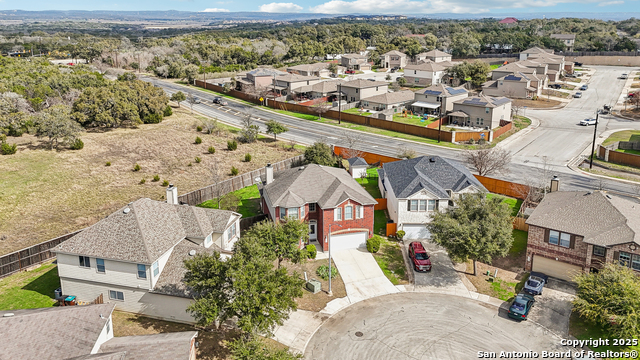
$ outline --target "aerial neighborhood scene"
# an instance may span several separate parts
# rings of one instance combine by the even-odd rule
[[[632,359],[640,357],[640,8],[634,0],[595,2],[562,1],[528,2],[313,0],[292,2],[173,0],[120,2],[0,1],[0,359],[193,360],[460,360],[486,358]]]

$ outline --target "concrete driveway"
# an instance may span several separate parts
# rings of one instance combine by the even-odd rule
[[[575,286],[564,281],[549,278],[549,283],[543,290],[543,294],[535,297],[536,302],[529,316],[530,320],[539,324],[550,330],[560,336],[568,337],[569,325],[569,320],[572,309],[572,302],[575,297]]]
[[[458,273],[455,269],[445,249],[427,239],[421,240],[404,240],[404,251],[407,251],[410,243],[414,241],[420,241],[423,245],[429,256],[432,264],[432,270],[428,272],[417,272],[411,263],[409,271],[413,271],[415,288],[426,287],[436,287],[440,288],[455,287],[460,287],[466,289],[463,284]]]
[[[500,351],[553,351],[568,350],[559,347],[559,338],[545,329],[532,322],[515,322],[498,315],[498,308],[489,304],[463,297],[438,294],[412,293],[400,293],[369,299],[344,309],[326,321],[314,335],[306,347],[305,358],[310,360],[341,359],[347,360],[364,359],[374,359],[414,360],[418,359],[453,360],[477,358],[478,351],[488,351],[500,353]]]

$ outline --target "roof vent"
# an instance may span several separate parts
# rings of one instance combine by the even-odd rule
[[[2,316],[5,317],[13,317],[14,315],[14,313],[6,313]]]
[[[196,250],[192,250],[194,249],[190,250],[188,254],[190,255],[188,256],[195,256],[196,254]]]
[[[299,166],[299,171],[301,171],[305,169],[304,165],[303,167],[302,165],[300,168]]]
[[[130,207],[129,209],[128,207],[124,209],[123,212],[124,214],[128,214],[130,211]]]
[[[609,199],[611,199],[611,196],[607,194],[604,195]]]
[[[585,194],[588,195],[594,194],[593,193],[593,191],[589,191]]]
[[[434,162],[437,160],[433,157],[432,156],[429,160],[429,162]]]

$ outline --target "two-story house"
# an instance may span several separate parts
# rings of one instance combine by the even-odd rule
[[[177,204],[177,189],[172,186],[167,189],[167,203],[143,198],[131,203],[62,243],[52,250],[57,255],[57,266],[63,294],[77,297],[78,301],[90,302],[101,295],[115,304],[121,310],[172,321],[192,323],[193,319],[185,310],[191,302],[192,294],[181,279],[186,270],[183,265],[183,260],[200,253],[213,253],[214,250],[229,256],[240,234],[239,221],[242,215],[229,211],[209,209]]]
[[[527,60],[529,57],[541,54],[553,54],[554,52],[553,50],[549,49],[544,49],[536,46],[525,50],[520,52],[519,56],[519,60]]]
[[[374,205],[378,203],[363,187],[358,184],[345,169],[310,164],[301,167],[280,171],[274,174],[271,165],[266,166],[266,180],[261,190],[263,212],[276,222],[290,219],[308,222],[309,230],[309,241],[323,251],[328,251],[328,236],[331,231],[331,250],[357,248],[365,245],[367,239],[374,235],[373,230]]]
[[[404,230],[406,239],[428,239],[430,235],[425,225],[431,221],[431,215],[436,211],[442,211],[454,205],[459,196],[466,193],[487,192],[486,188],[474,177],[464,165],[455,161],[436,156],[422,156],[416,158],[386,163],[378,170],[380,191],[387,200],[387,207],[390,218],[397,224],[397,230]]]
[[[550,81],[558,81],[560,76],[565,73],[565,60],[564,56],[544,53],[537,54],[531,55],[528,59],[535,62],[545,64],[548,70],[546,74]]]
[[[414,93],[410,90],[406,90],[402,91],[390,92],[361,99],[360,106],[363,108],[377,111],[381,111],[389,109],[395,109],[394,112],[401,111],[414,101]]]
[[[380,66],[383,68],[404,68],[407,64],[407,58],[406,54],[396,50],[392,50],[380,56]]]
[[[513,99],[518,98],[525,99],[529,99],[535,96],[540,96],[542,89],[533,87],[531,84],[531,78],[526,73],[517,73],[505,76],[498,79],[485,82],[482,86],[482,94],[488,96],[496,97],[503,96]]]
[[[388,83],[379,81],[371,81],[363,79],[357,79],[351,81],[345,82],[341,84],[341,89],[348,102],[360,102],[362,99],[384,94],[388,93]]]
[[[494,81],[509,75],[526,76],[530,81],[530,86],[541,92],[543,88],[547,86],[548,82],[548,78],[547,74],[548,70],[547,66],[542,67],[538,66],[527,66],[523,65],[523,62],[514,62],[494,69],[491,73],[491,80]],[[544,71],[539,73],[538,70]]]
[[[452,55],[437,49],[436,49],[420,54],[419,53],[418,57],[423,57],[424,62],[425,61],[429,60],[436,63],[447,62],[451,62],[452,60]]]
[[[464,99],[468,97],[468,91],[463,87],[452,87],[441,83],[439,84],[430,86],[426,88],[414,91],[414,98],[415,102],[410,106],[415,113],[424,114],[430,114],[435,115],[440,114],[440,106],[442,106],[442,115],[452,111],[453,111],[453,102],[459,100]]]
[[[331,72],[328,68],[330,63],[322,62],[311,64],[303,64],[292,66],[287,68],[287,72],[304,76],[326,77],[330,76]],[[340,71],[337,72],[340,73]]]
[[[368,62],[368,56],[360,54],[345,54],[341,56],[341,66],[345,67],[348,70],[371,70],[371,66]]]
[[[442,78],[445,73],[446,68],[430,60],[416,65],[407,65],[404,70],[404,77],[406,80],[408,85],[413,86],[425,86],[436,85],[440,83]]]
[[[511,117],[511,99],[504,97],[493,97],[482,95],[467,98],[453,102],[453,112],[449,114],[449,123],[456,124],[462,126],[480,127],[490,129],[499,128],[501,120],[510,121]]]
[[[571,281],[574,276],[584,272],[597,271],[606,263],[616,262],[629,267],[640,274],[640,204],[602,191],[554,191],[547,194],[525,223],[529,225],[525,270],[541,272],[553,277]]]
[[[311,86],[322,81],[322,78],[311,76],[306,76],[288,73],[284,73],[275,77],[271,86],[274,90],[277,93],[281,96],[289,96],[295,93],[305,93],[311,91]]]
[[[269,68],[258,68],[247,72],[243,75],[238,76],[236,79],[236,88],[240,91],[246,91],[263,89],[268,87],[272,85],[274,77],[286,74],[281,71]]]
[[[557,39],[563,42],[567,49],[567,51],[572,52],[574,48],[576,35],[574,34],[552,34],[551,33],[550,38],[555,39]]]

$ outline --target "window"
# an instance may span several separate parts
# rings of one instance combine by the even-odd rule
[[[571,235],[567,233],[562,233],[557,231],[551,230],[549,232],[549,243],[555,245],[557,245],[568,248],[571,248]]]
[[[124,296],[123,292],[119,291],[110,290],[109,293],[109,298],[112,300],[117,300],[124,301]]]
[[[620,265],[625,266],[630,266],[631,258],[631,253],[621,252],[619,254],[619,261]]]
[[[280,219],[284,219],[286,216],[286,208],[280,207]]]
[[[442,100],[442,97],[436,97],[436,101],[439,102],[443,101]]]
[[[359,89],[355,89],[355,93],[359,93]]]
[[[101,273],[105,273],[105,270],[104,259],[96,258],[97,270],[97,272]]]
[[[408,211],[418,211],[418,200],[408,200]]]
[[[212,235],[210,235],[212,234],[208,235],[205,239],[204,243],[206,247],[209,247],[211,245],[212,241]]]
[[[353,206],[350,205],[345,207],[345,220],[352,220],[353,218]]]
[[[488,107],[486,109],[485,107],[485,112],[488,114],[490,110]]]
[[[551,230],[550,229],[549,236],[549,242],[550,244],[559,245],[559,236],[560,236],[559,232]]]
[[[415,77],[417,78],[414,78],[415,83],[419,83],[420,79],[419,81],[419,78]]]
[[[158,261],[157,261],[153,263],[152,266],[153,277],[157,277],[159,274],[159,266]]]
[[[414,70],[414,75],[418,74],[417,73],[417,70]]]
[[[287,211],[287,216],[292,219],[298,219],[298,208],[288,208]]]
[[[304,218],[305,214],[305,205],[304,205],[300,207],[300,217],[303,218]]]
[[[79,256],[79,266],[81,267],[90,268],[90,258],[85,256]]]
[[[606,255],[606,248],[598,246],[594,246],[593,249],[593,255],[603,257],[607,256]]]
[[[143,264],[137,264],[137,268],[138,278],[145,279],[147,278],[146,273],[146,266]]]
[[[342,209],[340,208],[335,208],[334,211],[334,221],[338,221],[342,220]]]
[[[632,259],[631,268],[634,270],[640,271],[640,256],[634,254],[633,256],[632,254]]]
[[[568,248],[570,248],[570,243],[571,235],[566,233],[561,233],[560,240],[560,246]]]
[[[108,334],[110,333],[111,329],[111,319],[109,318],[106,325],[107,333]]]
[[[357,205],[356,208],[356,218],[359,219],[363,218],[363,206]]]
[[[380,89],[378,88],[380,87],[376,86],[376,92]]]
[[[426,211],[427,209],[427,200],[419,200],[419,211]]]
[[[434,211],[436,208],[436,200],[428,200],[428,211]]]
[[[315,212],[316,210],[316,204],[314,203],[310,203],[309,206],[309,212]]]
[[[231,240],[236,234],[236,223],[233,223],[229,228],[227,231],[227,240]]]

